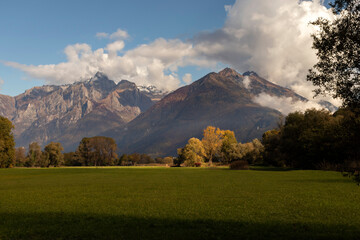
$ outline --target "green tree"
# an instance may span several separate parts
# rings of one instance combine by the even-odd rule
[[[285,166],[285,160],[283,156],[283,154],[281,150],[281,129],[274,129],[268,131],[263,134],[262,139],[262,143],[264,146],[264,152],[263,156],[264,164],[272,166]]]
[[[86,166],[90,166],[91,149],[90,140],[89,138],[83,138],[80,143],[75,153],[75,155],[77,159],[82,165]]]
[[[116,153],[117,147],[115,140],[111,138],[107,137],[99,136],[89,138],[83,138],[79,145],[77,149],[76,154],[82,164],[86,166],[106,166],[113,165],[117,164],[118,158]]]
[[[309,72],[307,79],[317,86],[316,94],[323,94],[330,93],[333,97],[342,99],[345,106],[349,106],[353,108],[360,108],[360,5],[358,0],[335,0],[332,6],[333,12],[338,15],[332,20],[321,18],[312,23],[321,29],[313,36],[313,48],[317,50],[318,61]]]
[[[119,159],[119,160],[118,164],[122,166],[126,166],[130,165],[130,161],[128,156],[127,154],[123,154]]]
[[[69,153],[64,153],[64,165],[67,166],[80,166],[82,165],[76,153],[74,152],[67,152]]]
[[[49,144],[45,146],[44,151],[44,157],[43,155],[44,161],[48,160],[48,165],[56,167],[63,165],[64,161],[64,157],[62,153],[63,149],[64,150],[61,144],[57,142],[50,142]],[[44,165],[47,163],[43,164]]]
[[[14,127],[12,123],[7,118],[0,116],[0,168],[6,168],[13,167],[15,163],[15,144],[12,132],[12,130]]]
[[[27,167],[33,167],[37,165],[41,162],[42,158],[42,153],[40,145],[36,142],[33,142],[29,144],[29,148],[27,156],[27,159],[25,165]]]

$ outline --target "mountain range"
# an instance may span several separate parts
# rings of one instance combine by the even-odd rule
[[[243,142],[258,138],[266,131],[275,127],[282,115],[276,110],[262,106],[254,102],[253,98],[261,93],[279,97],[292,97],[294,101],[308,101],[289,89],[274,84],[252,72],[241,74],[230,68],[226,68],[218,73],[210,73],[189,85],[180,88],[170,93],[161,91],[152,86],[137,86],[131,82],[123,80],[116,84],[105,75],[99,72],[92,78],[86,81],[60,86],[48,85],[40,87],[34,87],[15,97],[0,95],[0,115],[4,116],[11,120],[15,126],[14,135],[17,146],[26,146],[34,140],[43,146],[51,141],[60,142],[64,147],[65,151],[74,151],[83,137],[100,136],[106,136],[113,137],[117,142],[120,153],[130,153],[135,152],[146,153],[156,156],[175,155],[177,147],[182,147],[190,137],[201,137],[202,131],[206,126],[210,125],[235,131],[238,140]]]

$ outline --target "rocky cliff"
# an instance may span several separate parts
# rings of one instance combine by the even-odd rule
[[[35,87],[16,97],[0,96],[0,114],[5,116],[11,120],[15,126],[14,135],[17,146],[27,146],[30,142],[35,141],[43,145],[51,141],[57,141],[61,142],[66,150],[74,150],[82,138],[99,135],[109,129],[120,127],[130,121],[153,105],[152,100],[140,91],[135,84],[124,80],[116,84],[105,75],[101,73],[97,73],[94,77],[84,82],[78,82],[70,85],[56,86],[49,86]]]

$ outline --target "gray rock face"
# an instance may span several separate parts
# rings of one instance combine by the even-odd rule
[[[15,105],[15,98],[11,97],[12,96],[0,95],[0,115],[5,117],[9,119],[12,119],[15,114],[16,110]]]
[[[94,77],[87,81],[83,82],[78,82],[70,85],[56,86],[49,86],[35,87],[15,97],[0,95],[0,115],[5,116],[11,120],[15,126],[14,133],[15,139],[17,146],[23,146],[27,147],[29,143],[35,141],[42,145],[55,141],[62,143],[66,151],[70,151],[75,150],[82,138],[98,135],[109,129],[120,127],[130,121],[153,105],[153,101],[144,94],[139,91],[135,84],[127,81],[122,81],[117,84],[110,80],[103,73],[97,73]]]

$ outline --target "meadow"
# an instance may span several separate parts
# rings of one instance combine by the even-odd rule
[[[0,169],[0,239],[180,239],[346,239],[360,239],[360,187],[337,172],[272,169],[262,169],[239,171],[224,169],[196,168],[132,168],[120,167],[118,168],[61,168],[39,169]]]

